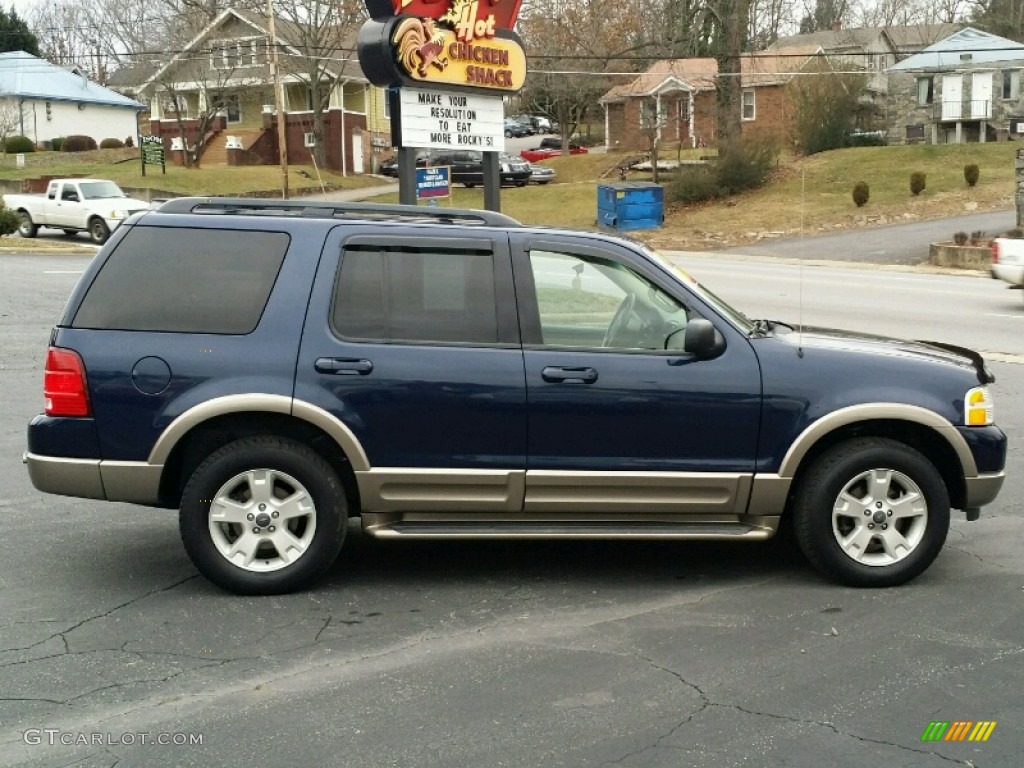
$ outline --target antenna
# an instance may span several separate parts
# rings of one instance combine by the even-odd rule
[[[798,290],[798,357],[803,358],[802,333],[803,328],[802,311],[802,304],[803,286],[802,282],[803,262],[803,258],[799,258],[799,265]],[[805,203],[805,158],[801,158],[801,190],[800,223],[799,238],[802,242],[804,235]]]

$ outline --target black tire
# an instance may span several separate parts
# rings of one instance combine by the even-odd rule
[[[526,181],[518,181],[514,183],[516,187],[525,187],[530,182]]]
[[[934,465],[919,452],[900,442],[884,438],[858,438],[839,444],[819,457],[802,477],[796,490],[792,509],[794,530],[801,550],[814,567],[828,578],[852,587],[890,587],[907,582],[925,571],[940,552],[949,531],[950,503],[946,486]],[[886,482],[887,493],[884,500],[875,499],[863,476],[875,470],[896,471]],[[890,506],[906,505],[919,493],[923,499],[924,513],[908,517],[892,516]],[[896,533],[914,545],[898,557],[887,551],[882,536],[891,544]],[[850,542],[861,535],[863,546],[859,560],[840,546],[839,536]],[[843,512],[834,512],[843,491],[848,491],[850,500]],[[862,486],[865,490],[864,496],[856,496]]]
[[[33,238],[37,235],[39,227],[33,221],[30,214],[26,211],[20,209],[17,213],[20,221],[18,232],[22,238]]]
[[[541,180],[536,182],[539,185],[545,185],[549,183],[549,180]]]
[[[210,581],[231,592],[248,595],[282,594],[303,588],[322,575],[336,559],[345,538],[347,519],[346,495],[340,481],[331,466],[313,450],[293,440],[271,436],[257,436],[237,440],[222,447],[203,460],[192,474],[183,493],[179,516],[180,534],[187,553],[195,566]],[[211,502],[242,474],[253,470],[267,470],[295,480],[312,502],[311,519],[294,520],[304,528],[312,522],[314,528],[305,549],[293,561],[274,570],[258,571],[260,560],[288,563],[273,548],[274,557],[260,545],[254,549],[265,554],[254,558],[253,567],[246,568],[229,560],[218,548],[210,522]],[[257,520],[253,523],[242,523],[234,542],[249,534],[248,525],[264,525],[263,539],[269,540],[272,520]],[[296,538],[303,537],[302,528],[291,528],[292,523],[284,523],[282,534],[286,528]],[[226,540],[231,531],[229,527],[218,527]],[[279,496],[269,503],[275,513]]]
[[[89,233],[90,237],[94,243],[101,245],[106,242],[110,235],[110,230],[104,221],[98,217],[94,217],[89,222]]]
[[[504,130],[504,135],[506,138],[510,138],[513,136],[512,131],[508,130]]]
[[[463,184],[465,188],[469,188],[471,189],[475,187],[477,185],[474,183],[468,182],[464,182]]]

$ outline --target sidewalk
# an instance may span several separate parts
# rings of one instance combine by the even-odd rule
[[[353,189],[336,190],[325,193],[297,196],[293,199],[330,201],[334,202],[347,202],[360,201],[369,198],[390,193],[394,194],[398,192],[398,181],[383,181],[384,177],[380,177],[382,181],[381,185],[370,186]]]

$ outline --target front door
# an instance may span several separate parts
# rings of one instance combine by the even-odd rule
[[[553,236],[542,240],[513,234],[511,239],[523,338],[529,418],[526,510],[582,509],[592,503],[602,510],[729,511],[744,504],[742,485],[754,470],[760,413],[761,381],[758,361],[747,339],[662,272],[621,246],[603,243],[593,247]],[[725,351],[713,360],[698,360],[680,350],[684,328],[696,316],[711,320],[725,337]]]
[[[986,119],[992,116],[992,107],[993,72],[979,72],[972,75],[971,110],[971,118],[976,119]]]
[[[962,75],[944,75],[942,79],[942,120],[960,120],[962,117]]]

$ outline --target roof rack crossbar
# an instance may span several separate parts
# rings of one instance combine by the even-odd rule
[[[181,197],[168,200],[157,209],[161,213],[184,214],[275,214],[319,218],[333,218],[337,217],[432,221],[451,223],[499,226],[504,227],[519,226],[520,222],[506,215],[494,211],[395,204],[384,204],[361,202],[342,202],[256,198]]]

